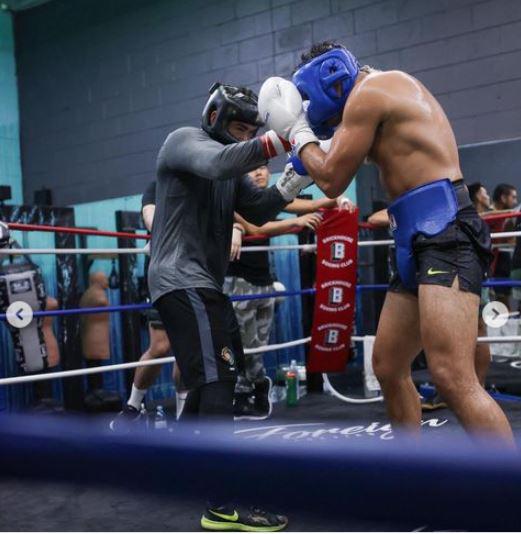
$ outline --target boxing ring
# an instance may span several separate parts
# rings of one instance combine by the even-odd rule
[[[166,431],[138,431],[134,434],[122,436],[110,432],[104,418],[55,417],[4,415],[0,427],[0,496],[3,482],[7,484],[15,480],[24,487],[58,484],[62,487],[100,488],[104,492],[121,491],[139,486],[139,494],[156,496],[164,503],[180,498],[195,505],[209,492],[225,488],[244,501],[282,510],[292,518],[308,518],[310,524],[317,520],[335,530],[391,529],[410,530],[434,529],[519,530],[520,523],[517,505],[521,496],[521,457],[519,453],[498,448],[493,442],[472,443],[459,432],[444,432],[454,422],[445,416],[423,420],[423,437],[417,443],[395,434],[386,422],[381,397],[346,396],[336,390],[328,375],[324,374],[325,389],[332,395],[307,396],[296,411],[279,409],[271,420],[256,424],[237,424],[234,437],[229,428],[213,424],[174,424]],[[175,361],[174,356],[160,359],[5,378],[0,378],[0,387],[39,381],[132,369],[144,365],[160,365]],[[123,313],[150,309],[148,302],[99,308],[83,308],[34,312],[35,317],[105,313]],[[0,254],[145,254],[145,249],[34,249],[0,250]],[[291,297],[314,294],[317,289],[310,287],[300,290],[230,297],[234,300]],[[244,246],[242,251],[281,250],[315,251],[316,245]],[[309,344],[311,336],[296,340],[245,350],[247,354]],[[479,337],[478,343],[521,343],[521,336]],[[487,280],[484,286],[521,287],[521,280]],[[386,291],[386,284],[365,284],[357,286],[357,292]],[[358,247],[389,246],[393,240],[362,240]],[[521,413],[521,397],[503,398],[498,399]],[[317,403],[317,421],[310,421],[304,412]],[[518,231],[493,234],[493,239],[521,236]],[[368,336],[352,335],[352,343],[364,343]],[[58,231],[53,226],[43,230],[36,225],[27,231]],[[133,239],[148,239],[146,235],[130,234]],[[67,229],[68,233],[85,232],[81,229]],[[368,425],[367,417],[378,419]]]

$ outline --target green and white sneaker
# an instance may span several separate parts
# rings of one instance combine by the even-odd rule
[[[207,530],[218,531],[266,532],[273,532],[282,530],[287,526],[288,522],[287,517],[262,510],[256,507],[252,507],[245,513],[240,513],[236,509],[224,506],[214,508],[207,508],[201,519],[201,527]]]

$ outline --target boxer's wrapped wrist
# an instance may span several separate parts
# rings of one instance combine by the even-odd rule
[[[310,127],[307,122],[303,113],[301,117],[295,124],[290,131],[289,139],[293,150],[298,156],[300,152],[307,144],[314,143],[318,144],[319,140]]]
[[[310,185],[313,181],[310,176],[305,175],[305,176],[297,174],[293,168],[292,164],[288,162],[283,173],[276,183],[276,187],[284,199],[288,202],[293,201],[304,188]]]

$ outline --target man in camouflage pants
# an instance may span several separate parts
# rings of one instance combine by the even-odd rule
[[[234,296],[273,293],[275,289],[274,284],[278,284],[271,273],[269,255],[267,251],[240,253],[242,235],[264,235],[265,239],[255,241],[253,245],[262,246],[269,245],[269,237],[282,234],[292,229],[297,230],[305,228],[316,229],[321,221],[321,216],[316,213],[318,209],[341,207],[350,210],[353,206],[344,196],[337,199],[304,200],[298,198],[286,206],[285,211],[301,215],[294,218],[269,222],[260,227],[252,224],[236,214],[233,235],[231,257],[223,292]],[[271,413],[271,405],[269,395],[272,381],[267,377],[262,353],[245,355],[245,369],[239,372],[235,393],[234,413],[236,419],[266,419]],[[233,301],[235,313],[240,327],[243,346],[247,349],[268,345],[274,313],[275,298]],[[251,179],[260,189],[269,186],[270,173],[267,166],[262,166],[248,174]]]
[[[267,377],[263,359],[263,353],[245,354],[245,370],[239,372],[235,392],[235,418],[263,419],[269,417],[271,410],[271,404],[269,400],[269,393],[271,386],[271,380]],[[268,344],[274,314],[275,302],[274,298],[253,300],[234,301],[233,305],[240,328],[242,341],[245,348],[257,348]],[[255,285],[242,278],[232,277],[226,279],[224,291],[235,296],[274,292],[273,283],[261,286]]]

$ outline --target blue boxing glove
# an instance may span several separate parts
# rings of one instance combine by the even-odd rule
[[[292,154],[289,158],[287,162],[291,164],[293,168],[296,173],[302,176],[308,175],[308,172],[300,158],[295,154]]]
[[[308,174],[308,172],[299,156],[294,152],[293,152],[286,163],[291,163],[291,164],[296,173],[303,176]],[[325,153],[329,152],[331,144],[331,138],[326,140],[322,140],[319,142],[319,146]]]

